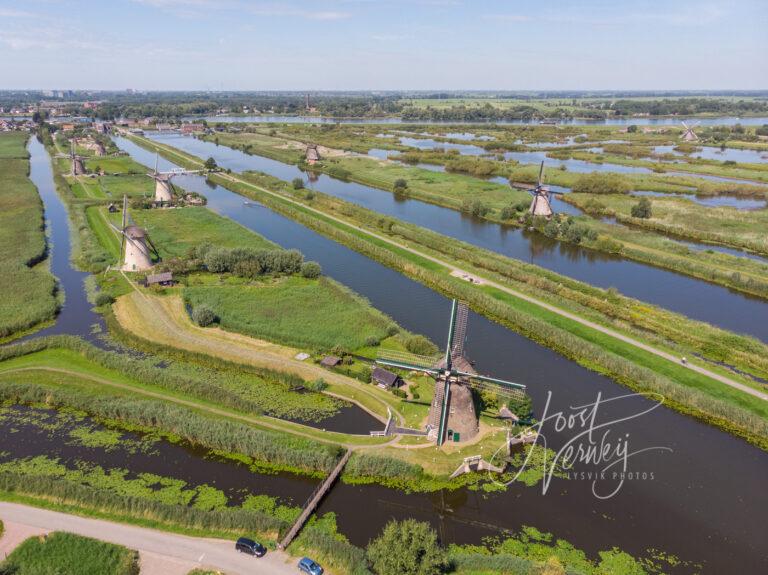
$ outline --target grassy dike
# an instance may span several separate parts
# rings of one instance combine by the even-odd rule
[[[367,230],[366,225],[354,218],[355,206],[344,204],[344,213],[324,214],[321,206],[305,206],[299,201],[285,196],[290,193],[285,183],[271,179],[275,190],[263,186],[270,178],[252,176],[261,183],[256,184],[229,175],[219,174],[211,178],[214,182],[262,202],[269,207],[404,274],[448,295],[464,299],[477,311],[555,350],[589,368],[609,376],[635,390],[662,393],[670,406],[742,437],[763,448],[768,448],[768,425],[766,421],[766,402],[748,395],[635,346],[492,287],[468,283],[452,276],[445,266],[398,246]],[[190,166],[199,165],[200,160],[170,147],[156,144],[146,139],[136,139],[145,147],[160,151],[173,161]],[[338,217],[347,218],[349,223],[338,221]],[[751,345],[763,345],[753,341]]]
[[[463,166],[459,171],[440,173],[413,166],[361,157],[332,156],[312,168],[332,176],[391,192],[395,181],[402,178],[408,182],[407,195],[421,201],[461,211],[465,197],[478,200],[491,209],[483,218],[493,222],[519,226],[516,218],[502,220],[501,211],[505,206],[529,199],[529,194],[461,172],[482,168],[484,176],[495,175],[522,181],[535,181],[538,167],[534,165],[511,166],[505,162],[424,151],[410,151],[403,158],[411,157],[413,161],[448,165],[459,161]],[[582,238],[581,245],[587,248],[620,255],[646,264],[671,270],[762,297],[768,296],[768,265],[726,254],[711,254],[680,247],[659,234],[650,226],[640,232],[582,216],[575,219],[598,234],[597,239]],[[250,132],[242,134],[216,134],[205,139],[286,163],[298,164],[301,157],[299,148],[300,142]],[[627,180],[633,189],[684,193],[702,183],[702,179],[630,174],[620,176]],[[726,235],[700,235],[686,226],[676,226],[674,232],[682,237],[759,250],[759,244],[734,242]],[[572,189],[582,174],[550,169],[547,174],[547,182]],[[569,241],[562,236],[558,241]],[[656,231],[669,231],[659,227]]]

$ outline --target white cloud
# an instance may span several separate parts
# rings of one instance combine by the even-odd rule
[[[0,8],[0,18],[32,18],[37,16],[29,12],[12,9],[8,9]]]
[[[517,14],[486,14],[481,17],[487,20],[493,20],[511,22],[523,22],[530,21],[531,17],[525,15]]]

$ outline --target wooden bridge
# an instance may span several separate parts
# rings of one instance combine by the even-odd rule
[[[348,449],[332,471],[327,477],[314,491],[310,496],[304,506],[301,514],[286,535],[278,545],[278,549],[283,550],[288,546],[299,532],[310,516],[317,507],[319,503],[329,490],[342,471],[351,456],[352,451]]]

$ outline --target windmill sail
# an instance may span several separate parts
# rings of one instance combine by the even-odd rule
[[[455,438],[460,434],[470,437],[477,433],[476,417],[470,389],[489,391],[508,399],[524,397],[526,386],[505,380],[477,374],[464,354],[468,315],[468,309],[466,305],[453,299],[445,354],[441,357],[422,356],[393,351],[382,351],[375,362],[395,368],[416,371],[427,374],[435,378],[435,389],[429,416],[430,435],[436,440],[437,445],[441,445],[451,433],[449,426],[453,428]],[[474,420],[474,429],[469,427],[469,419]]]

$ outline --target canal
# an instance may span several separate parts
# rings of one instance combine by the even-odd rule
[[[611,433],[631,436],[634,449],[649,449],[633,457],[629,467],[646,475],[626,483],[614,497],[599,500],[592,493],[591,481],[554,479],[548,492],[514,483],[505,493],[489,493],[464,489],[426,494],[407,494],[379,486],[337,485],[318,510],[337,513],[339,529],[355,544],[365,545],[389,519],[412,517],[432,523],[446,542],[475,543],[488,536],[530,525],[554,534],[593,554],[614,545],[640,557],[653,547],[704,564],[703,573],[743,572],[758,573],[768,568],[763,536],[768,504],[764,495],[764,478],[768,472],[768,460],[765,453],[729,435],[661,406],[644,416],[616,424]],[[358,292],[406,328],[444,343],[449,301],[441,295],[266,208],[244,204],[243,197],[194,175],[174,179],[175,184],[206,195],[209,207],[285,247],[300,249],[308,258],[321,262],[325,273]],[[475,313],[470,314],[466,351],[480,372],[526,384],[539,417],[550,391],[553,409],[565,409],[595,400],[597,394],[612,398],[627,394],[627,389]],[[635,397],[608,409],[604,417],[614,420],[652,407],[651,401]],[[127,140],[116,137],[117,144],[139,162],[151,167],[156,156]],[[548,446],[557,446],[572,438],[570,432],[556,433],[547,433]],[[161,158],[161,170],[174,166]]]
[[[768,301],[751,296],[681,274],[549,238],[541,234],[477,219],[455,210],[412,199],[399,199],[389,192],[352,182],[344,182],[322,174],[310,185],[319,191],[501,254],[543,267],[581,281],[604,288],[614,287],[623,294],[735,332],[747,334],[768,342]],[[152,138],[161,143],[173,146],[199,157],[214,157],[219,165],[237,172],[252,170],[266,173],[286,181],[305,176],[299,167],[193,138],[174,135],[160,135]]]

